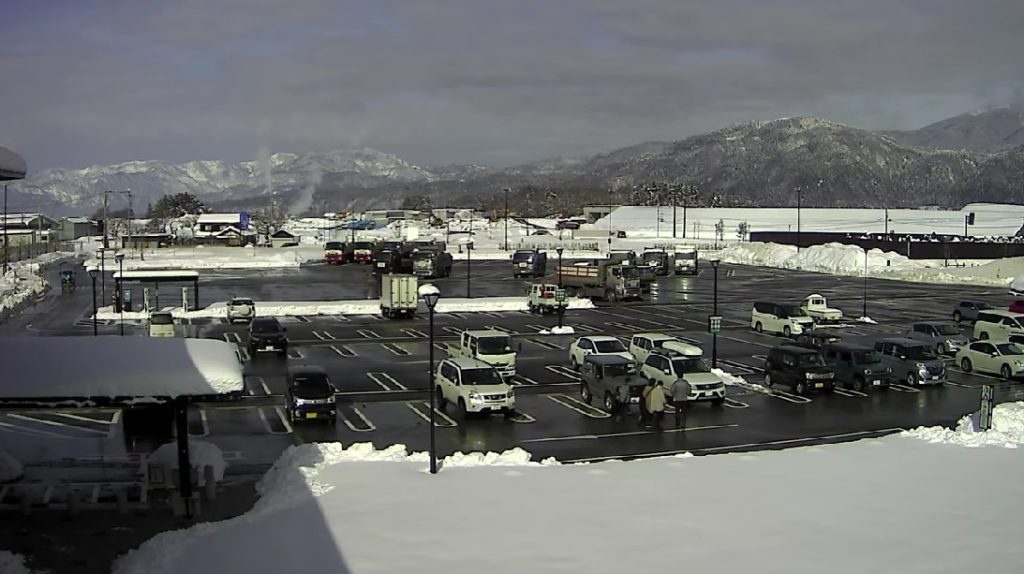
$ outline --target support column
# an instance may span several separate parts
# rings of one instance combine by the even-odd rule
[[[191,518],[192,514],[191,502],[192,494],[191,471],[188,440],[188,419],[187,415],[188,401],[188,396],[179,396],[174,399],[174,413],[178,458],[180,495],[184,503],[186,517]]]

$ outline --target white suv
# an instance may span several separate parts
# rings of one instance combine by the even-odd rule
[[[1024,315],[1004,310],[991,310],[978,311],[973,333],[975,339],[1007,340],[1011,334],[1015,335],[1024,334]]]
[[[618,338],[611,336],[585,336],[577,339],[570,345],[569,352],[571,365],[574,370],[579,370],[586,356],[591,355],[620,356],[631,360],[635,360],[633,356]]]
[[[758,332],[768,332],[780,334],[786,337],[791,337],[811,330],[814,325],[814,319],[807,314],[801,307],[794,305],[782,305],[765,302],[757,302],[753,305],[751,320],[751,328]]]
[[[495,368],[480,360],[468,358],[451,358],[443,360],[438,366],[435,375],[435,391],[439,410],[443,410],[449,402],[456,405],[463,420],[471,413],[491,414],[500,411],[508,418],[514,416],[516,409],[516,401],[512,386],[507,384]]]
[[[670,343],[664,348],[653,351],[647,357],[640,371],[641,376],[647,380],[661,382],[666,397],[670,400],[674,383],[679,379],[685,380],[690,386],[689,402],[708,401],[717,406],[724,403],[726,392],[724,383],[719,376],[711,372],[701,357],[703,351],[698,347],[681,343]]]
[[[655,349],[659,349],[667,342],[678,342],[678,338],[662,333],[649,332],[634,334],[631,338],[628,351],[641,366],[644,363],[648,355]]]
[[[239,321],[248,323],[252,321],[255,316],[255,306],[253,300],[248,298],[242,298],[236,297],[229,302],[227,308],[227,319],[229,323],[234,323]]]

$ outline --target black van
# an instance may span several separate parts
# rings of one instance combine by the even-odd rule
[[[791,345],[782,345],[770,349],[765,362],[764,385],[770,388],[777,384],[791,387],[799,395],[803,395],[812,390],[830,392],[834,390],[835,384],[835,372],[827,366],[820,352],[814,349]]]
[[[516,250],[512,256],[513,278],[526,277],[543,277],[546,273],[546,265],[547,253],[537,250]]]

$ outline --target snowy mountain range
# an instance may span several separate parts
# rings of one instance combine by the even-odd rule
[[[34,173],[24,182],[11,187],[15,202],[57,214],[89,214],[102,204],[103,190],[132,189],[136,213],[165,194],[190,192],[217,210],[255,209],[273,204],[296,215],[319,210],[322,202],[328,210],[396,207],[412,196],[437,205],[496,207],[504,187],[514,188],[513,209],[524,213],[570,212],[614,188],[612,201],[629,201],[631,189],[653,182],[695,184],[701,191],[701,204],[772,206],[796,204],[796,189],[802,189],[805,205],[866,207],[932,205],[956,207],[975,201],[1024,202],[1024,114],[1007,107],[960,115],[914,131],[869,132],[820,118],[789,118],[740,124],[674,142],[649,142],[582,159],[555,158],[500,170],[474,164],[423,168],[386,153],[368,149],[323,152],[262,154],[255,162],[200,161],[176,164],[157,161],[138,161],[79,169],[52,169]]]

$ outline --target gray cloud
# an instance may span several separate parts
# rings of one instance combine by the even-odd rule
[[[455,0],[424,3],[392,0],[244,0],[143,3],[121,0],[102,5],[55,4],[41,11],[17,10],[0,24],[8,49],[0,54],[6,112],[0,116],[0,140],[28,157],[30,169],[155,158],[179,161],[198,158],[255,159],[260,146],[275,151],[302,151],[350,146],[372,146],[422,164],[466,163],[509,164],[555,155],[583,155],[649,140],[672,140],[740,121],[795,115],[821,115],[867,128],[911,128],[976,107],[1021,100],[1023,4],[1015,0],[870,0],[827,2],[812,0],[720,0],[713,2],[574,0]]]

